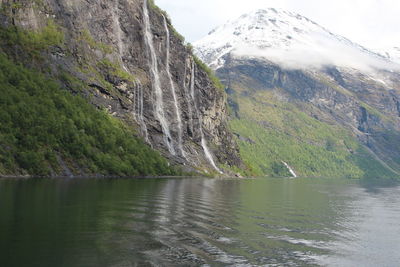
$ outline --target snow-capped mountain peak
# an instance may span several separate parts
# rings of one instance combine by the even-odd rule
[[[394,68],[388,59],[364,48],[339,35],[333,33],[302,15],[280,9],[272,8],[264,10],[257,10],[241,16],[237,19],[229,22],[213,30],[204,38],[194,43],[195,51],[200,58],[213,68],[217,69],[225,64],[225,55],[229,54],[239,56],[263,58],[288,68],[320,67],[327,65],[332,65],[359,69],[382,68]]]

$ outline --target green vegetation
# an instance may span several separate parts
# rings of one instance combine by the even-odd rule
[[[332,81],[321,75],[317,75],[319,81],[326,85],[327,86],[334,89],[338,92],[340,93],[352,97],[350,96],[354,96],[354,94],[348,90],[339,85],[333,81]]]
[[[95,41],[87,30],[83,30],[79,40],[82,44],[86,44],[90,47],[102,51],[103,55],[102,55],[101,59],[96,62],[92,61],[88,58],[80,63],[79,67],[77,67],[77,71],[84,73],[86,76],[91,78],[93,82],[98,83],[106,91],[111,95],[120,98],[124,98],[118,90],[117,91],[109,78],[119,80],[123,80],[127,82],[134,83],[136,79],[133,75],[124,70],[119,63],[115,63],[106,58],[106,54],[110,54],[113,52],[113,48],[111,46]]]
[[[173,35],[176,37],[183,43],[185,42],[185,37],[178,32],[169,21],[169,26],[172,31]]]
[[[85,42],[88,44],[90,48],[99,50],[104,54],[109,54],[113,53],[113,48],[110,46],[103,43],[99,42],[95,40],[87,29],[86,29],[81,32],[80,40]]]
[[[106,81],[104,76],[98,69],[87,63],[83,63],[76,69],[80,72],[86,74],[88,78],[89,77],[94,81],[98,82],[107,92],[111,94],[115,92],[114,87],[110,82]],[[97,64],[100,65],[100,62]]]
[[[203,62],[197,57],[193,55],[194,60],[197,66],[205,72],[206,72],[208,76],[212,82],[215,87],[221,91],[224,91],[225,87],[221,82],[212,69],[211,69]]]
[[[12,1],[6,2],[2,1],[2,6],[0,6],[0,9],[4,12],[12,10],[17,10],[25,7],[29,5],[30,5],[34,8],[37,8],[44,7],[44,3],[43,0],[32,0],[23,2],[22,1],[18,2],[15,1],[11,2]]]
[[[29,56],[33,58],[38,58],[41,52],[53,46],[61,46],[64,41],[64,35],[61,29],[55,24],[53,20],[48,20],[47,26],[39,31],[29,31],[13,26],[5,28],[0,27],[0,40],[2,40],[2,47],[9,49],[18,56],[21,51]]]
[[[167,12],[162,9],[155,4],[154,0],[148,0],[148,6],[152,9],[156,11],[158,13],[166,17],[168,17],[168,16]]]
[[[72,91],[77,92],[83,92],[86,87],[86,84],[74,76],[67,72],[63,70],[60,70],[60,74],[58,76],[58,80],[60,81],[68,88]]]
[[[112,62],[107,59],[102,59],[104,60],[99,61],[98,66],[106,71],[106,73],[110,73],[110,74],[123,80],[133,82],[135,81],[135,77],[131,74],[122,69],[119,64],[116,64]]]
[[[119,121],[111,117],[104,112],[97,110],[84,99],[78,96],[73,96],[68,92],[60,89],[57,83],[47,79],[39,73],[28,69],[9,60],[5,54],[0,53],[0,157],[0,174],[16,174],[47,175],[60,172],[66,165],[72,170],[83,169],[84,172],[91,174],[118,175],[130,176],[137,175],[171,175],[176,174],[175,170],[169,167],[167,161],[134,136],[134,132],[126,127]]]
[[[396,123],[396,121],[389,117],[385,115],[381,112],[375,108],[374,108],[369,105],[365,103],[361,102],[360,105],[361,107],[365,108],[369,115],[370,115],[374,116],[387,123],[393,122],[391,123]]]
[[[238,94],[234,96],[239,105],[239,112],[240,118],[233,119],[230,124],[233,131],[241,137],[238,141],[243,159],[253,172],[254,175],[283,176],[289,176],[288,170],[282,162],[287,162],[295,171],[298,175],[305,176],[338,177],[359,178],[363,177],[370,178],[380,177],[393,178],[394,174],[379,162],[344,129],[336,126],[321,122],[307,115],[303,110],[307,110],[307,107],[299,107],[294,104],[280,101],[276,94],[279,90],[277,91],[269,91],[253,92],[253,96],[243,97]]]
[[[129,73],[124,71],[119,65],[112,62],[106,59],[102,59],[95,64],[95,68],[93,65],[87,63],[83,63],[76,69],[80,72],[83,73],[90,78],[92,82],[98,84],[105,91],[110,95],[116,98],[125,99],[125,96],[121,94],[121,92],[115,88],[115,87],[106,77],[106,76],[123,80],[127,82],[133,83],[135,79],[134,76]],[[70,83],[77,84],[77,88],[82,88],[81,84],[79,80],[67,74],[67,77],[63,77],[68,79]],[[75,90],[75,87],[69,87]]]

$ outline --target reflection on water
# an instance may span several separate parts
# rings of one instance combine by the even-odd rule
[[[369,190],[354,183],[342,181],[307,179],[260,179],[249,180],[227,179],[160,179],[138,180],[119,179],[101,180],[94,179],[70,180],[41,179],[35,180],[0,180],[0,261],[2,266],[210,266],[272,266],[276,265],[295,266],[303,265],[344,266],[396,266],[400,260],[400,189],[396,187],[373,190]]]

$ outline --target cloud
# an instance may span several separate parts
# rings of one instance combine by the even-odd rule
[[[264,58],[281,66],[288,69],[307,69],[314,68],[319,69],[328,66],[334,66],[350,68],[360,70],[367,73],[373,73],[378,69],[395,70],[400,71],[400,65],[388,61],[374,54],[362,50],[361,49],[346,42],[340,42],[335,39],[329,38],[325,36],[316,34],[312,36],[313,43],[297,43],[293,44],[289,47],[283,48],[267,48],[249,47],[247,44],[246,47],[238,47],[231,52],[238,57],[249,57]]]

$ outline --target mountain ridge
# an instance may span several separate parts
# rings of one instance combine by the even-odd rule
[[[275,9],[257,11],[243,15],[238,19],[219,27],[203,39],[194,43],[196,53],[212,68],[216,70],[217,76],[226,84],[232,116],[231,126],[239,143],[244,160],[260,175],[289,176],[285,162],[300,176],[336,176],[359,177],[383,176],[387,178],[399,176],[400,168],[399,154],[400,140],[400,74],[397,70],[399,65],[382,56],[331,32],[325,28],[300,15]]]

